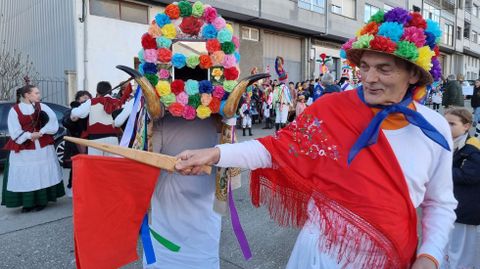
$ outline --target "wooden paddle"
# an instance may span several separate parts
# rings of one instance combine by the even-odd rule
[[[138,150],[119,146],[78,138],[67,136],[65,136],[64,139],[71,142],[100,150],[114,154],[142,163],[163,169],[171,172],[175,172],[175,165],[177,162],[177,158],[167,155],[156,153]],[[201,171],[206,174],[210,175],[212,170],[212,166],[203,166]]]

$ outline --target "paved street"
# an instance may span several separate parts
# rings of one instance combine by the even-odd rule
[[[72,199],[63,196],[57,203],[50,203],[46,209],[40,212],[26,213],[20,213],[20,209],[8,209],[0,206],[0,268],[30,269],[45,268],[75,268],[72,232]],[[229,217],[223,218],[220,256],[221,256],[221,269],[238,269],[242,268],[263,269],[269,269],[284,268],[296,238],[298,231],[294,229],[281,228],[269,219],[266,210],[262,208],[258,209],[253,207],[250,202],[248,185],[249,175],[248,171],[243,171],[242,176],[243,187],[234,193],[237,207],[245,232],[252,248],[253,258],[249,261],[244,260],[232,229]],[[257,138],[274,132],[271,130],[261,130],[257,124],[252,132]],[[124,267],[125,268],[141,268],[141,260]],[[240,140],[244,140],[240,130],[238,132]],[[64,179],[68,177],[67,170],[64,170]],[[141,253],[141,247],[139,243],[138,253]],[[4,176],[0,174],[0,179]]]

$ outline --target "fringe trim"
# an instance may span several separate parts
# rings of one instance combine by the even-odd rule
[[[366,269],[376,268],[393,269],[407,268],[409,265],[403,265],[395,248],[388,238],[374,227],[359,216],[319,192],[309,197],[292,189],[276,185],[263,176],[251,177],[251,187],[252,203],[256,206],[267,205],[270,215],[279,225],[286,226],[300,227],[304,225],[307,219],[320,227],[319,250],[329,255],[345,268]],[[306,211],[310,198],[314,200],[318,210],[309,216]]]

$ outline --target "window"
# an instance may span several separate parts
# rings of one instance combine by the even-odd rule
[[[325,1],[326,0],[298,0],[298,7],[304,9],[319,13],[324,13]]]
[[[90,14],[94,15],[117,19],[132,22],[140,23],[145,24],[149,24],[148,13],[148,6],[130,2],[115,0],[90,0]]]
[[[466,22],[465,22],[464,27],[464,31],[463,35],[465,39],[470,39],[470,23]]]
[[[367,24],[371,16],[375,14],[375,13],[380,9],[376,7],[368,4],[365,4],[364,17],[364,22]]]
[[[423,6],[423,17],[426,18],[430,19],[439,23],[440,21],[440,9],[430,5],[426,3],[424,3]]]
[[[462,32],[462,28],[458,26],[457,27],[457,31],[456,36],[458,40],[461,40]]]
[[[331,2],[332,8],[332,12],[343,16],[355,19],[356,17],[356,0],[332,0]]]
[[[463,0],[457,0],[457,6],[459,9],[463,9]]]
[[[259,30],[255,28],[248,27],[242,26],[241,30],[242,32],[242,39],[246,40],[255,41],[259,41]]]
[[[473,16],[478,17],[479,13],[478,15],[479,12],[478,7],[476,4],[473,4],[472,8],[472,12],[471,12]]]
[[[443,39],[443,43],[449,46],[453,46],[453,25],[446,23],[445,25],[444,23]]]
[[[476,31],[472,31],[472,39],[473,43],[477,44],[478,42],[478,35]]]
[[[392,8],[393,10],[393,7],[389,5],[385,4],[384,5],[384,11],[386,12],[391,10]]]

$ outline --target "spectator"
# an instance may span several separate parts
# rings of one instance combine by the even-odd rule
[[[334,78],[332,74],[328,73],[326,73],[322,78],[322,84],[324,87],[325,88],[324,93],[325,94],[336,92],[340,92],[341,90],[341,89],[338,85],[334,84]]]
[[[480,133],[480,79],[475,80],[475,84],[471,101],[471,106],[473,107],[474,111],[474,119],[473,123],[476,129],[475,133],[475,137],[479,137]]]
[[[442,102],[443,106],[447,108],[450,106],[456,106],[463,107],[464,105],[464,99],[461,84],[456,80],[455,75],[452,74],[448,76],[448,80],[445,86],[444,91]]]

